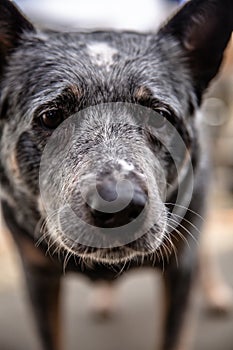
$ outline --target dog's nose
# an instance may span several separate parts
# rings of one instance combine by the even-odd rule
[[[125,180],[117,182],[112,179],[105,179],[95,187],[97,190],[88,194],[88,206],[96,226],[108,228],[114,228],[126,225],[138,217],[145,207],[148,198],[146,192],[139,184]]]

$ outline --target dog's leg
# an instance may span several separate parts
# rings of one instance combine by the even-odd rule
[[[111,317],[115,310],[115,287],[112,282],[108,281],[102,281],[100,282],[95,282],[94,289],[93,287],[93,292],[90,299],[90,307],[91,311],[94,316],[95,317],[99,319],[107,319]]]
[[[61,348],[60,316],[59,299],[60,290],[61,270],[47,257],[39,250],[35,247],[33,239],[19,226],[14,217],[12,209],[4,202],[2,206],[4,220],[6,224],[6,228],[11,232],[19,251],[22,260],[29,292],[38,329],[43,350],[60,350]]]
[[[43,350],[60,350],[61,348],[60,314],[59,304],[60,284],[60,274],[55,271],[46,268],[35,266],[27,262],[24,262],[24,267],[29,293],[32,303],[37,325],[43,348]]]
[[[165,318],[164,331],[162,343],[162,350],[181,350],[181,340],[180,338],[183,333],[183,328],[187,314],[187,311],[190,299],[190,293],[191,287],[193,283],[193,270],[186,267],[176,267],[174,266],[166,272],[164,276],[165,288]]]
[[[200,187],[195,189],[189,209],[186,213],[183,220],[177,225],[177,229],[183,237],[180,241],[176,243],[176,248],[178,252],[177,258],[175,255],[171,256],[169,265],[164,273],[165,298],[164,329],[162,348],[162,350],[185,350],[189,349],[190,339],[186,337],[190,330],[187,326],[189,322],[192,310],[193,294],[196,289],[196,282],[198,275],[198,246],[197,242],[202,226],[202,222],[201,215],[204,213],[205,203],[202,196],[204,192],[201,187],[201,180],[198,183]]]
[[[32,309],[39,335],[39,337],[43,350],[61,350],[61,342],[62,344],[60,325],[60,302],[59,304],[61,277],[61,271],[54,266],[50,261],[39,252],[39,253],[32,243],[24,239],[21,239],[20,242],[16,242],[18,246],[21,255],[30,299],[31,299]]]
[[[201,284],[204,294],[206,300],[206,304],[209,311],[218,314],[225,314],[229,313],[232,309],[233,305],[233,294],[232,289],[228,286],[223,277],[211,247],[207,246],[207,242],[202,242],[200,253],[200,278]]]

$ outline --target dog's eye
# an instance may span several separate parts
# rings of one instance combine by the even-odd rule
[[[61,110],[55,109],[53,110],[49,110],[41,114],[40,119],[42,126],[48,129],[55,129],[63,120],[63,114]]]
[[[166,119],[169,119],[171,116],[170,110],[169,112],[168,110],[161,108],[156,108],[155,111],[156,112],[162,117]]]
[[[157,108],[154,110],[157,114],[157,118],[153,118],[153,123],[155,128],[156,127],[158,129],[162,128],[166,125],[169,120],[171,116],[171,113],[168,111],[164,109]]]

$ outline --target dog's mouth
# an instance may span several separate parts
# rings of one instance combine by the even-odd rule
[[[152,255],[158,256],[161,252],[159,247],[163,245],[162,240],[161,242],[157,241],[156,245],[152,248],[153,247],[142,247],[135,242],[134,244],[129,244],[125,246],[112,248],[97,248],[87,247],[80,245],[75,247],[75,249],[66,243],[61,242],[60,247],[61,248],[68,253],[81,259],[85,262],[92,262],[106,264],[112,264],[116,265],[117,264],[135,260],[135,261],[139,261],[139,260],[143,261],[145,257]]]
[[[84,254],[79,253],[79,257],[85,262],[86,261],[104,264],[107,265],[111,264],[115,265],[131,261],[138,261],[141,259],[142,262],[146,255],[147,256],[154,253],[155,252],[148,252],[144,251],[136,250],[128,246],[124,246],[126,247],[122,247],[110,249],[97,249],[94,251],[87,251],[83,253]]]
[[[141,259],[143,260],[145,256],[158,253],[163,245],[163,241],[166,234],[166,220],[165,215],[160,217],[160,222],[152,227],[146,232],[142,230],[142,231],[131,232],[122,230],[116,235],[117,229],[114,233],[108,227],[107,232],[102,233],[99,227],[94,227],[94,231],[86,230],[80,236],[80,232],[72,231],[72,236],[66,232],[57,230],[51,227],[47,227],[47,236],[54,241],[53,247],[55,252],[62,251],[66,254],[79,258],[85,261],[107,264],[117,264],[129,261]],[[107,237],[113,233],[111,238]],[[85,244],[82,242],[88,242]]]

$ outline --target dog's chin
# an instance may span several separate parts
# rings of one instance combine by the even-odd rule
[[[62,251],[80,259],[84,262],[89,263],[99,263],[107,265],[114,265],[129,262],[135,262],[139,263],[144,261],[145,258],[151,255],[153,257],[158,256],[164,239],[165,233],[165,229],[160,232],[159,237],[150,240],[142,237],[128,244],[116,247],[104,248],[91,247],[80,244],[75,245],[66,239],[64,241],[61,237],[56,239],[57,244],[58,244]]]
[[[74,255],[79,257],[84,263],[98,263],[106,265],[118,265],[124,263],[131,262],[135,262],[142,263],[146,257],[156,252],[156,248],[155,251],[144,251],[136,250],[126,247],[120,247],[122,248],[109,249],[111,248],[105,249],[97,249],[96,251],[92,252],[88,252],[84,253],[76,252]]]
[[[107,249],[97,250],[97,251],[93,253],[85,254],[81,256],[84,261],[89,261],[97,263],[101,263],[107,265],[115,265],[128,262],[143,262],[146,256],[147,256],[156,252],[156,248],[155,251],[135,250],[131,248],[127,247],[122,247],[119,249]]]

